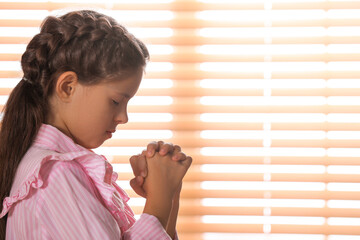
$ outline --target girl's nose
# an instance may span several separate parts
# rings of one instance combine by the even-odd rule
[[[128,115],[126,110],[124,111],[120,111],[115,117],[115,122],[117,122],[117,124],[124,124],[128,122]]]

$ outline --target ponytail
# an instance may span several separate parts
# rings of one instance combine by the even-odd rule
[[[6,104],[2,121],[0,133],[0,191],[1,211],[3,207],[2,204],[5,197],[9,196],[11,188],[16,172],[18,166],[22,158],[31,145],[45,117],[46,112],[46,108],[43,103],[42,92],[41,87],[23,78],[12,91]],[[0,221],[0,240],[6,239],[5,238],[7,215],[5,215]]]

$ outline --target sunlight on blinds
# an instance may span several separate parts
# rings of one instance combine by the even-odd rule
[[[138,0],[88,1],[72,0],[34,1],[26,0],[12,1],[0,1],[0,106],[4,105],[11,90],[22,77],[19,61],[28,41],[38,32],[40,23],[47,15],[61,13],[69,9],[94,8],[111,15],[147,44],[152,57],[137,96],[129,102],[129,123],[119,127],[113,138],[94,151],[107,156],[119,174],[118,182],[131,196],[130,204],[138,216],[146,202],[132,191],[128,181],[132,178],[132,171],[127,161],[131,155],[140,153],[149,141],[161,140],[182,146],[183,151],[194,158],[193,165],[184,181],[178,227],[180,239],[231,240],[360,240],[360,75],[360,0],[354,0]]]
[[[356,227],[360,222],[359,214],[341,211],[356,208],[340,206],[358,198],[349,193],[358,192],[359,170],[357,144],[359,125],[345,126],[340,124],[358,122],[359,89],[358,58],[359,48],[358,41],[350,39],[359,34],[359,9],[332,9],[327,0],[325,9],[317,9],[313,1],[295,1],[200,1],[213,4],[229,3],[250,4],[263,3],[263,9],[233,10],[207,10],[196,13],[197,18],[215,25],[198,29],[199,36],[209,40],[210,44],[204,44],[195,50],[208,59],[198,65],[207,78],[200,81],[201,88],[212,91],[210,96],[200,96],[200,103],[209,110],[201,114],[201,120],[214,126],[200,132],[200,138],[208,140],[208,145],[201,148],[201,155],[233,160],[226,164],[220,161],[201,165],[201,171],[208,174],[228,175],[227,179],[221,178],[201,182],[201,189],[222,191],[226,198],[220,194],[211,198],[204,198],[202,204],[209,208],[228,208],[228,215],[204,215],[201,220],[210,226],[221,225],[229,232],[244,232],[220,234],[216,232],[204,234],[204,239],[358,239]],[[306,2],[313,5],[315,9],[310,6],[298,9],[296,5]],[[230,228],[235,222],[238,230]],[[343,161],[346,156],[351,164]],[[344,197],[336,193],[349,195]],[[230,213],[235,208],[240,210]]]

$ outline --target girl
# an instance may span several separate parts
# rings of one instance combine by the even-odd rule
[[[0,133],[0,199],[2,203],[1,212],[0,239],[15,239],[165,239],[176,238],[175,230],[181,181],[191,163],[191,158],[184,155],[179,147],[157,143],[148,145],[148,152],[132,158],[131,162],[136,174],[143,172],[142,176],[147,178],[136,177],[132,184],[135,191],[139,192],[147,198],[144,210],[139,220],[135,222],[134,215],[127,204],[128,196],[116,183],[117,175],[104,157],[96,154],[89,149],[99,147],[103,142],[111,137],[118,124],[124,124],[128,121],[127,114],[127,103],[137,92],[149,54],[144,44],[111,18],[93,11],[84,10],[69,13],[59,17],[49,17],[43,22],[40,32],[29,43],[21,61],[24,77],[14,89],[10,96],[6,105]],[[180,161],[172,161],[172,158],[180,157]],[[161,154],[156,152],[162,150],[166,150]]]

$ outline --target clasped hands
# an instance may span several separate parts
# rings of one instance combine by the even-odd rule
[[[174,182],[177,179],[182,179],[192,162],[192,158],[183,153],[180,146],[169,143],[165,143],[161,141],[156,142],[152,142],[147,145],[147,149],[142,152],[141,154],[132,156],[130,159],[130,163],[134,174],[134,178],[130,180],[130,184],[134,191],[139,195],[147,199],[149,189],[145,183],[146,179],[152,176],[149,176],[149,170],[150,172],[152,167],[154,174],[161,174],[161,172],[158,168],[167,168],[162,170],[167,171],[172,175],[167,177],[174,178]],[[177,190],[173,193],[177,195],[180,194],[181,186],[181,180]]]

